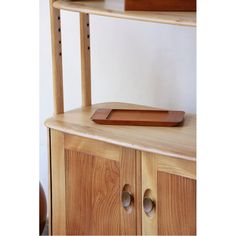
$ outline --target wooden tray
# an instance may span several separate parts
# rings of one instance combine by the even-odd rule
[[[181,124],[184,118],[184,114],[186,114],[182,111],[178,111],[156,110],[138,110],[118,109],[97,109],[91,118],[93,121],[99,124],[110,125],[126,125],[149,126],[177,126]]]
[[[125,10],[148,11],[196,11],[196,0],[125,0]]]

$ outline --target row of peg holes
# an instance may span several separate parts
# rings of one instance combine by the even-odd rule
[[[58,32],[61,32],[61,28],[58,28]],[[58,21],[60,21],[60,16],[58,16]],[[61,40],[59,40],[59,44],[61,44]],[[63,54],[60,52],[59,55],[60,56]]]
[[[89,33],[87,36],[88,40],[90,37]],[[89,27],[89,23],[87,23],[87,27]],[[90,50],[90,46],[88,46],[88,50]]]
[[[61,32],[61,28],[58,28],[58,32]],[[87,36],[88,40],[90,37],[89,33]],[[58,16],[58,20],[60,20],[60,16]],[[89,27],[89,23],[87,23],[87,27]],[[90,50],[90,46],[88,46],[88,50]],[[62,54],[60,51],[59,55],[61,56]],[[60,39],[59,44],[61,44],[61,40]]]

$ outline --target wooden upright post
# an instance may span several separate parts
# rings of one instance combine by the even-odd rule
[[[90,51],[90,31],[89,14],[81,13],[80,14],[80,30],[81,50],[81,77],[82,97],[82,107],[89,106],[91,105],[91,72]]]
[[[50,5],[51,25],[51,29],[52,51],[52,58],[53,80],[53,84],[54,106],[54,113],[57,114],[64,113],[64,108],[63,87],[63,82],[62,63],[62,59],[61,38],[61,25],[60,10],[53,8],[53,2],[56,0],[50,0]]]

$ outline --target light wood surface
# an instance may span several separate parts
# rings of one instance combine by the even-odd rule
[[[142,205],[142,235],[157,235],[158,230],[157,225],[158,220],[157,207],[157,183],[156,181],[157,177],[156,162],[156,158],[153,156],[148,156],[148,158],[142,156],[141,160],[142,162],[142,203],[144,198],[145,197],[149,197],[154,201],[155,205],[154,211],[149,214],[151,215],[147,215],[144,211],[143,206],[143,202]],[[150,194],[146,195],[145,194],[147,190],[150,190]]]
[[[51,218],[52,212],[52,201],[51,197],[52,191],[51,172],[52,174],[51,165],[51,130],[49,129],[47,129],[47,138],[48,156],[48,188],[47,207],[48,211],[47,213],[49,217],[48,218],[48,234],[51,235],[52,235],[52,222]]]
[[[93,139],[107,142],[134,149],[182,159],[196,161],[196,122],[195,115],[190,114],[186,114],[183,127],[148,127],[126,126],[105,126],[94,123],[90,118],[97,108],[113,108],[136,109],[151,109],[148,107],[123,103],[106,103],[95,105],[80,109],[73,110],[60,115],[56,115],[52,118],[46,121],[46,126],[63,132]]]
[[[81,55],[81,78],[82,98],[82,107],[91,105],[91,69],[90,48],[90,28],[89,15],[84,13],[80,13],[80,35]]]
[[[51,213],[52,221],[52,234],[55,235],[66,235],[66,216],[65,212],[66,208],[65,201],[65,169],[64,146],[64,137],[63,133],[53,130],[51,130],[51,162],[52,192],[51,190],[52,198],[52,215]]]
[[[137,204],[136,180],[135,175],[136,177],[136,161],[135,150],[126,148],[122,148],[122,153],[120,161],[120,188],[121,192],[125,185],[129,185],[129,190],[134,197],[134,205],[130,207],[130,211],[123,208],[122,204],[120,203],[121,224],[120,229],[120,235],[136,235],[136,219],[137,211],[139,210],[139,206]],[[120,200],[121,198],[121,193],[120,194]]]
[[[142,166],[141,157],[141,153],[140,151],[136,151],[136,213],[137,235],[141,235],[142,233]]]
[[[157,172],[157,178],[158,210],[157,212],[158,216],[158,235],[196,235],[196,181],[183,177],[162,172]]]
[[[194,161],[187,160],[169,157],[167,156],[156,154],[144,152],[142,152],[142,158],[146,159],[153,158],[156,160],[155,165],[157,170],[160,171],[185,177],[193,179],[196,179],[196,162]]]
[[[121,147],[111,144],[91,139],[76,136],[72,135],[65,135],[65,148],[71,150],[75,151],[79,151],[91,155],[96,155],[96,156],[116,161],[120,161],[121,151]]]
[[[53,80],[53,90],[54,108],[54,112],[55,114],[59,114],[64,112],[64,107],[63,86],[63,82],[62,61],[62,57],[61,36],[61,24],[60,11],[52,6],[54,1],[56,0],[50,0],[50,7],[51,27],[51,31],[52,53],[52,58]]]
[[[73,1],[59,0],[54,2],[53,6],[58,9],[68,10],[71,11],[80,12],[98,15],[114,17],[129,19],[161,23],[172,24],[186,26],[196,26],[196,12],[156,12],[134,11],[124,11],[124,0],[107,0],[101,1],[103,0],[87,1]]]

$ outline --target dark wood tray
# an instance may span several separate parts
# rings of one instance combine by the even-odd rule
[[[145,11],[196,11],[196,0],[125,0],[125,10]]]
[[[181,111],[156,110],[139,110],[117,109],[97,109],[91,118],[93,121],[99,124],[110,125],[126,125],[149,126],[167,126],[167,127],[180,125],[183,121],[185,112]]]

